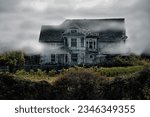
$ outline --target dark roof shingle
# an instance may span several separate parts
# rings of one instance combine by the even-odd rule
[[[73,27],[77,27],[85,30],[91,32],[98,32],[99,34],[99,41],[118,41],[116,40],[126,36],[125,31],[125,19],[123,18],[115,18],[113,19],[70,19],[66,20],[59,26],[50,26],[46,25],[42,26],[42,27],[39,40],[41,42],[63,42],[62,37],[62,35],[66,28],[67,29]]]

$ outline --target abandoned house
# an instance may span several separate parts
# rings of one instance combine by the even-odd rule
[[[108,47],[114,46],[119,43],[125,43],[125,42],[127,38],[125,28],[125,19],[123,18],[115,18],[113,19],[71,19],[65,20],[62,24],[54,26],[55,25],[43,25],[41,29],[40,37],[39,38],[39,42],[42,43],[46,44],[49,46],[54,46],[57,48],[56,51],[49,52],[51,53],[49,54],[42,54],[40,58],[40,63],[43,64],[60,64],[69,65],[90,64],[95,64],[99,63],[103,61],[107,55],[112,54],[108,52],[107,52],[105,48],[110,48]],[[62,51],[58,52],[58,47]]]

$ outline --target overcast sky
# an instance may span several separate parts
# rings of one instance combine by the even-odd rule
[[[126,18],[126,27],[128,39],[127,44],[133,52],[140,53],[144,51],[149,51],[150,38],[150,10],[149,3],[150,5],[150,0],[0,0],[0,50],[5,50],[9,48],[11,49],[14,48],[28,48],[30,51],[31,46],[35,49],[41,49],[38,45],[39,33],[40,33],[41,25],[45,24],[48,25],[54,24],[58,24],[62,23],[65,19],[69,18],[73,19],[74,18],[79,18],[83,19],[88,18],[119,18],[121,17]]]

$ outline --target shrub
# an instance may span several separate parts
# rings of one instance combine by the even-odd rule
[[[17,70],[15,74],[18,75],[28,75],[28,71],[27,73],[26,71],[22,69],[23,70]]]
[[[112,67],[123,66],[133,66],[146,65],[150,65],[149,60],[147,59],[142,58],[141,56],[137,56],[137,55],[132,54],[128,56],[124,56],[118,55],[119,56],[110,57],[106,58],[106,61],[105,61],[98,66],[108,67]]]
[[[50,70],[48,73],[49,76],[55,76],[57,74],[56,70]]]
[[[46,72],[41,70],[42,69],[37,69],[37,72],[35,72],[35,75],[40,76],[45,76],[46,74]]]

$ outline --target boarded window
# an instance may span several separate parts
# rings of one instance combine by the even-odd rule
[[[76,38],[72,38],[71,41],[71,47],[77,47],[77,39]]]
[[[76,54],[71,54],[71,59],[73,63],[77,63],[78,59],[78,55]]]
[[[51,57],[51,62],[55,62],[55,58],[56,60],[55,55],[56,54],[52,54]]]
[[[82,36],[81,41],[81,47],[84,47],[84,38]]]

